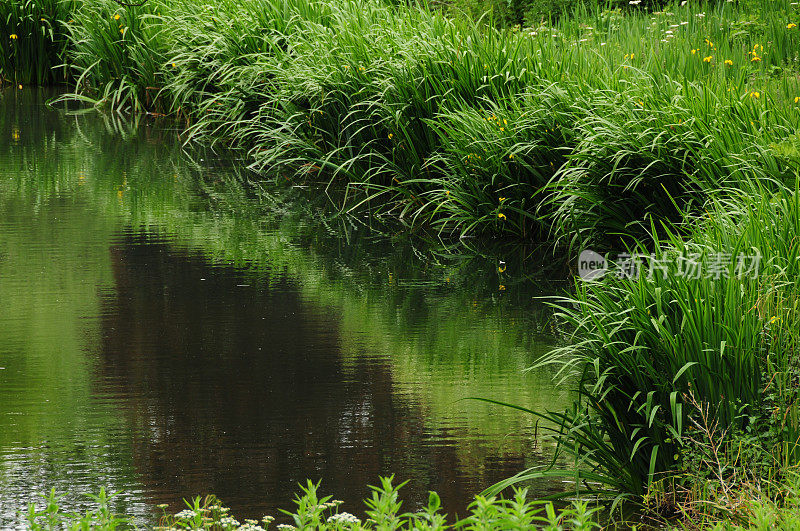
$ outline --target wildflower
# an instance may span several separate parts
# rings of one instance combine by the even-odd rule
[[[162,509],[166,509],[168,506],[168,504],[164,503],[157,505],[157,508]]]
[[[713,57],[714,56],[706,56],[708,57],[704,57],[703,60],[705,62],[710,63]]]
[[[262,522],[266,524],[268,524],[274,521],[274,517],[267,515],[266,515],[262,518]]]
[[[504,197],[500,197],[499,200],[501,202],[505,201],[508,198]]]
[[[760,98],[760,93],[756,91],[752,91],[750,95],[752,98],[756,99]]]
[[[506,265],[504,261],[502,261],[501,260],[500,265],[498,268],[498,272],[501,273],[505,272],[507,268]]]
[[[752,59],[751,57],[751,62],[758,62],[762,59],[759,56],[755,55],[753,55]]]
[[[360,523],[360,519],[355,516],[351,514],[346,512],[341,512],[343,513],[338,513],[331,516],[327,519],[327,523],[335,524],[339,523],[343,524],[345,523],[356,524]]]
[[[119,21],[118,20],[120,19],[120,15],[119,14],[115,14],[114,19],[115,20]]]
[[[698,49],[692,49],[691,52],[694,56],[696,54],[697,50]]]
[[[787,26],[787,29],[792,29],[797,27],[797,24],[793,23],[789,23]]]
[[[20,91],[23,87],[22,83],[21,85],[20,83],[18,86],[18,89],[20,89]]]
[[[17,40],[18,36],[18,35],[13,33],[9,36],[11,40]]]
[[[498,213],[498,218],[503,220],[507,219],[506,215],[503,213]]]
[[[393,133],[389,133],[388,135],[388,139],[390,139],[390,141],[393,137]]]
[[[513,154],[509,154],[509,159],[513,159],[514,157],[514,155]]]
[[[724,64],[728,66],[732,66],[733,65],[733,61],[729,59],[726,59],[724,62]]]
[[[195,511],[189,509],[185,509],[175,514],[175,518],[180,519],[191,519],[195,517],[196,515]]]
[[[504,291],[506,288],[503,284],[499,285],[498,290],[500,291]]]
[[[46,22],[48,21],[44,18],[40,18],[40,21],[42,22]]]
[[[219,524],[222,526],[226,526],[237,527],[240,525],[239,521],[234,518],[229,516],[225,516],[219,520]]]
[[[794,103],[800,103],[800,96],[794,98]]]
[[[172,65],[172,68],[176,68],[176,63],[173,62],[171,65]]]

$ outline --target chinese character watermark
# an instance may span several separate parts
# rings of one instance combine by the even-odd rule
[[[756,250],[754,254],[719,252],[707,253],[666,253],[659,255],[652,253],[621,252],[614,254],[610,253],[604,256],[592,250],[585,250],[580,253],[578,264],[578,272],[581,279],[588,280],[598,279],[607,274],[612,274],[618,278],[639,278],[641,273],[648,279],[672,275],[689,279],[757,278],[761,259],[760,253]]]

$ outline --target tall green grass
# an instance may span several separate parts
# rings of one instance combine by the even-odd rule
[[[6,0],[0,4],[0,83],[47,85],[66,81],[68,73],[63,65],[68,39],[63,25],[69,21],[74,4],[73,0]]]
[[[558,426],[555,435],[563,449],[577,460],[576,477],[588,483],[575,485],[581,490],[637,496],[641,500],[663,491],[673,512],[697,483],[697,473],[708,473],[716,484],[731,490],[782,481],[798,463],[800,439],[798,428],[798,367],[797,363],[800,244],[800,193],[786,186],[774,192],[756,185],[712,200],[703,216],[689,216],[686,239],[666,229],[652,236],[658,246],[640,245],[631,251],[644,257],[637,273],[630,276],[610,274],[595,282],[577,281],[575,293],[562,301],[561,317],[571,326],[571,343],[546,355],[538,364],[558,366],[562,378],[576,381],[580,399],[570,411],[544,414]],[[520,480],[565,472],[530,470],[499,485],[497,489]],[[707,447],[714,448],[714,461],[696,470],[696,461]],[[691,259],[709,269],[697,275],[684,274]],[[738,256],[761,256],[756,269],[747,271],[755,262],[748,258],[739,271]],[[719,503],[734,504],[727,490]],[[649,263],[670,267],[650,269]]]

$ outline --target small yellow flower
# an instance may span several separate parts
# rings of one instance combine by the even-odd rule
[[[760,98],[760,93],[756,91],[752,91],[750,95],[752,98],[756,99]]]
[[[11,40],[17,40],[18,37],[17,34],[12,34],[14,33],[10,34],[10,36],[9,36]]]
[[[498,289],[501,291],[503,291],[507,288],[505,286],[501,284]]]
[[[114,20],[118,20],[120,19],[120,15],[119,14],[115,14],[114,16]]]
[[[755,55],[754,54],[750,62],[759,62],[761,60],[759,56]]]
[[[498,267],[498,272],[501,273],[505,272],[506,270],[506,265],[504,264]]]
[[[176,63],[173,62],[172,64],[172,68],[176,68]]]
[[[733,65],[733,61],[729,59],[728,59],[724,61],[724,64],[728,66],[732,66]]]
[[[794,98],[794,103],[800,103],[800,96]]]
[[[126,28],[121,28],[120,31],[120,33],[124,35],[125,31]]]
[[[703,61],[707,63],[710,63],[713,58],[713,56],[707,56],[703,58]]]
[[[514,157],[514,155],[513,154],[509,154],[509,159],[513,159]]]
[[[499,219],[503,219],[503,220],[507,219],[505,214],[501,213],[498,213],[498,217]]]
[[[393,137],[393,133],[389,133],[388,135],[388,139],[390,139],[390,141]]]
[[[504,197],[500,197],[499,200],[501,202],[505,201],[508,198]]]
[[[697,50],[698,49],[692,49],[691,52],[694,56],[696,54]]]
[[[20,91],[23,87],[22,83],[21,85],[20,83],[18,86],[18,89],[20,89]]]
[[[48,21],[44,18],[40,18],[40,21],[42,22],[46,22]]]
[[[792,29],[797,27],[797,24],[793,23],[789,23],[787,26],[787,29]]]

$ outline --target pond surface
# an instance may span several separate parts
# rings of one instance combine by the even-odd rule
[[[102,487],[120,492],[115,509],[152,523],[160,502],[179,510],[185,497],[214,492],[240,517],[259,517],[291,506],[298,481],[321,480],[323,492],[348,501],[345,510],[361,513],[361,501],[382,474],[406,481],[404,510],[418,509],[431,489],[439,492],[449,515],[464,514],[467,501],[480,490],[527,467],[550,462],[553,444],[540,439],[534,417],[464,397],[486,397],[540,410],[564,408],[570,399],[544,371],[522,371],[553,344],[550,315],[536,296],[553,289],[529,278],[542,264],[522,253],[473,253],[461,246],[457,255],[397,238],[377,238],[351,221],[325,219],[299,186],[275,195],[246,184],[242,172],[182,151],[175,131],[154,123],[117,123],[96,114],[73,115],[43,105],[48,94],[29,90],[0,91],[0,528],[14,527],[16,511],[54,487],[67,507],[79,509]],[[536,495],[558,489],[558,484],[534,484]]]

